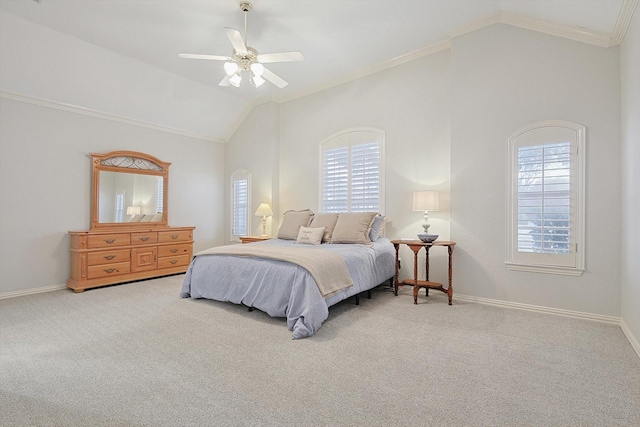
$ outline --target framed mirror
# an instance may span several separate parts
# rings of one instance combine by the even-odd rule
[[[127,228],[166,226],[168,222],[168,170],[170,163],[164,162],[148,154],[130,151],[115,151],[103,154],[91,153],[92,163],[92,229],[120,227]]]

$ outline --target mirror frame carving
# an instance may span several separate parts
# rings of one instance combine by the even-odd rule
[[[113,151],[104,154],[94,153],[90,153],[92,161],[92,215],[91,226],[92,230],[98,229],[117,228],[141,228],[166,227],[168,223],[168,201],[169,167],[172,163],[164,162],[151,155],[139,152],[131,151]],[[120,172],[163,177],[163,204],[162,221],[150,222],[133,222],[115,223],[99,222],[100,171]]]

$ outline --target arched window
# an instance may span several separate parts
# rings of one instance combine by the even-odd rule
[[[509,269],[579,276],[584,270],[584,215],[585,127],[571,122],[553,120],[535,123],[518,130],[509,138],[508,187],[507,265]]]
[[[367,128],[355,128],[342,131],[329,137],[320,144],[320,207],[322,212],[368,212],[375,211],[383,213],[384,209],[384,132],[380,130]]]
[[[240,236],[248,236],[250,229],[250,220],[249,222],[251,208],[250,204],[251,184],[251,174],[246,170],[237,170],[231,176],[231,241],[238,241]]]

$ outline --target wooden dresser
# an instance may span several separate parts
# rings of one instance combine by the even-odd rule
[[[184,273],[188,269],[193,253],[193,227],[172,227],[168,225],[168,193],[170,164],[148,154],[130,151],[115,151],[103,154],[91,153],[92,171],[91,231],[70,231],[71,271],[67,286],[77,292],[96,287],[174,274]]]
[[[71,236],[71,274],[66,286],[80,293],[86,289],[107,285],[186,272],[193,254],[193,227],[161,227],[163,228],[121,230],[89,231],[77,231],[68,232]]]

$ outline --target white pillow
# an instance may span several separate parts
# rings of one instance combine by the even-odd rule
[[[293,240],[297,239],[298,234],[300,227],[307,227],[311,221],[313,216],[313,212],[307,209],[302,211],[292,211],[294,210],[286,211],[283,215],[283,220],[278,233],[278,238],[281,239]]]
[[[378,238],[382,236],[383,231],[384,227],[385,217],[379,214],[374,217],[369,233],[369,237],[372,242],[375,242]]]
[[[325,227],[317,228],[310,228],[301,226],[298,234],[296,244],[308,244],[317,245],[321,244],[323,236],[325,231]]]
[[[371,242],[369,235],[369,232],[377,212],[370,212],[356,213],[352,212],[350,213],[340,213],[332,235],[331,243],[351,243],[370,244]]]
[[[323,238],[323,242],[327,242],[331,239],[333,231],[338,219],[338,213],[317,213],[314,217],[310,225],[308,226],[315,228],[325,227],[325,230]]]

